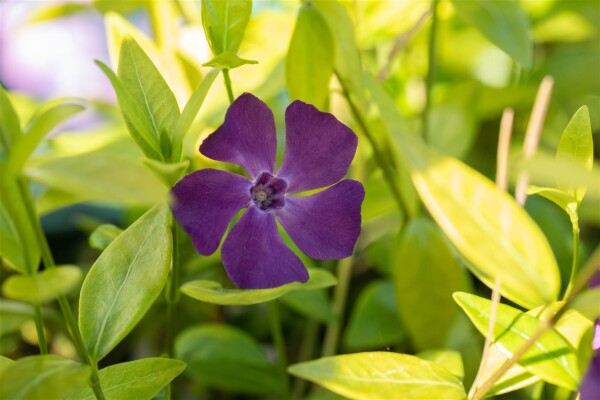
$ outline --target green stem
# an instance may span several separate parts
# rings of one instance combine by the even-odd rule
[[[34,317],[36,328],[40,353],[43,355],[48,354],[48,348],[47,341],[45,335],[43,320],[41,310],[41,305],[37,304],[33,306],[34,310]]]
[[[308,361],[313,358],[314,353],[319,331],[319,323],[313,319],[307,321],[303,336],[302,344],[299,351],[298,362]],[[302,399],[309,381],[299,378],[295,382],[292,392],[292,399],[297,400]]]
[[[371,145],[376,162],[382,170],[384,177],[399,208],[405,216],[412,216],[410,209],[404,202],[399,189],[394,179],[394,172],[388,162],[386,162],[386,158],[377,143],[373,135],[367,125],[365,120],[360,111],[352,99],[349,91],[343,80],[337,71],[336,72],[337,78],[341,85],[343,94],[349,105],[354,118],[359,125],[365,136]]]
[[[569,297],[573,289],[573,284],[577,273],[579,261],[579,235],[580,231],[578,222],[578,218],[577,209],[569,213],[571,218],[573,238],[573,251],[572,264],[569,281],[564,297],[566,298]]]
[[[232,85],[229,73],[229,69],[224,68],[222,71],[224,79],[224,81],[227,91],[228,96],[230,103],[233,103],[234,99],[234,93],[233,95]]]
[[[284,392],[283,399],[289,399],[289,382],[287,372],[287,354],[286,347],[282,331],[282,326],[280,317],[278,304],[276,300],[272,300],[267,303],[268,311],[268,316],[271,333],[277,351],[278,359],[278,364],[283,382]]]
[[[92,374],[90,380],[90,384],[98,400],[104,400],[105,398],[100,385],[96,362],[92,361],[86,349],[77,324],[69,303],[65,296],[59,295],[57,299],[68,329],[81,361],[85,364],[92,366]],[[35,210],[34,202],[27,183],[25,179],[21,178],[18,182],[20,193],[26,207],[29,218],[31,223],[34,228],[36,239],[40,248],[42,261],[46,269],[52,269],[56,267],[53,257],[40,221]]]
[[[432,13],[431,17],[432,19],[429,38],[428,49],[428,70],[426,80],[426,90],[425,105],[422,117],[422,126],[423,138],[426,140],[428,132],[428,122],[431,105],[431,96],[435,78],[436,58],[438,15],[437,11],[438,7],[438,0],[432,0]]]
[[[331,356],[335,354],[337,350],[338,344],[347,297],[352,272],[353,260],[352,256],[339,261],[337,277],[338,283],[334,288],[333,309],[336,320],[333,322],[328,324],[326,329],[322,354],[323,357]]]
[[[168,280],[165,296],[167,305],[167,321],[165,330],[166,344],[165,343],[167,357],[174,358],[174,343],[176,334],[177,318],[177,306],[180,296],[179,290],[180,282],[180,264],[179,241],[179,227],[177,223],[173,218],[171,222],[172,226],[172,262],[171,273]],[[172,382],[166,387],[166,399],[170,399],[172,395]]]

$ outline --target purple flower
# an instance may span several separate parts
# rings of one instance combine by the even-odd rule
[[[222,247],[222,259],[226,272],[234,284],[241,288],[271,288],[295,281],[306,282],[308,274],[300,259],[285,245],[278,232],[277,220],[301,251],[314,259],[335,259],[351,256],[360,231],[361,212],[364,190],[361,183],[351,180],[341,180],[347,172],[357,147],[357,136],[330,114],[319,111],[311,105],[298,101],[293,102],[286,110],[286,148],[283,162],[275,173],[276,149],[276,131],[272,113],[266,105],[252,94],[244,93],[228,109],[223,124],[201,144],[200,152],[211,159],[237,164],[244,168],[250,178],[214,169],[203,169],[187,175],[172,188],[173,201],[172,210],[176,219],[193,240],[193,245],[200,254],[209,255],[216,251],[231,219],[242,208],[248,207],[231,230]],[[301,192],[330,186],[326,189],[308,196],[293,196]]]
[[[580,389],[580,400],[593,400],[600,399],[600,319],[596,319],[595,324],[595,330],[592,347],[595,352],[591,360],[590,364],[582,382]],[[589,287],[592,288],[600,286],[600,268],[594,277],[589,281]]]

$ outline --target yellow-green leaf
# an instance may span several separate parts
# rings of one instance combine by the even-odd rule
[[[44,270],[33,275],[23,276],[14,275],[8,278],[3,284],[2,289],[4,296],[10,299],[22,301],[33,304],[42,304],[53,300],[70,292],[81,282],[83,274],[80,268],[76,266],[61,266],[56,268]]]

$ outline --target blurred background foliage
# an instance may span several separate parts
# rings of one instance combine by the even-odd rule
[[[181,109],[209,69],[201,65],[212,58],[201,23],[199,1],[120,1],[28,2],[5,0],[0,3],[0,82],[7,88],[23,122],[45,101],[60,97],[78,97],[88,111],[60,126],[27,163],[25,173],[35,184],[37,206],[58,264],[75,264],[88,269],[103,246],[87,239],[98,226],[111,223],[123,229],[167,193],[162,184],[140,161],[142,154],[128,135],[109,82],[92,60],[99,59],[116,70],[121,39],[131,34],[153,60],[175,94]],[[426,140],[437,151],[461,159],[493,180],[500,116],[507,106],[516,110],[511,154],[519,156],[524,134],[539,83],[545,75],[553,76],[555,84],[541,139],[540,149],[554,153],[564,128],[579,106],[588,105],[595,139],[595,154],[599,154],[600,106],[600,9],[597,0],[519,0],[522,15],[512,22],[525,25],[525,38],[514,37],[523,27],[502,26],[488,33],[447,0],[438,3],[434,83],[431,88]],[[406,225],[373,157],[372,150],[353,119],[338,81],[333,77],[324,107],[357,132],[361,141],[350,175],[366,184],[366,198],[363,208],[363,231],[356,250],[345,314],[337,317],[327,289],[285,294],[282,318],[292,362],[316,358],[324,324],[340,319],[342,326],[341,353],[368,350],[391,350],[410,354],[444,348],[462,353],[466,386],[473,379],[479,360],[482,340],[449,295],[456,290],[477,291],[489,297],[489,290],[474,280],[437,226],[423,216]],[[228,392],[251,396],[276,394],[280,389],[269,360],[273,357],[264,305],[225,308],[182,297],[177,355],[190,364],[176,390],[181,398],[231,398]],[[430,48],[431,2],[422,0],[345,0],[340,2],[350,15],[365,74],[381,83],[404,119],[401,129],[420,133],[427,96],[428,53]],[[231,70],[234,93],[252,92],[272,108],[278,130],[280,160],[283,153],[284,111],[290,100],[286,78],[286,59],[301,1],[255,0],[249,24],[238,56],[259,62]],[[14,359],[35,352],[36,335],[29,308],[3,298],[0,302],[0,353]],[[556,205],[535,196],[530,198],[526,208],[548,237],[566,283],[573,251],[570,221]],[[221,123],[229,101],[219,75],[185,140],[184,151],[192,161],[192,170],[219,164],[198,154],[199,143]],[[164,315],[164,303],[159,301],[126,339],[102,363],[106,365],[160,353],[162,332],[155,328]],[[183,280],[208,279],[226,282],[218,254],[201,258],[187,242],[183,255]],[[583,257],[600,241],[600,208],[597,201],[585,199],[579,208]],[[73,357],[75,353],[53,309],[45,310],[52,353]],[[384,126],[375,106],[361,105],[378,140],[385,141]],[[218,340],[214,354],[198,354],[193,343]],[[317,66],[331,62],[317,51],[310,60]],[[530,398],[530,392],[520,391],[504,398]],[[397,237],[401,227],[411,232],[410,241]],[[319,266],[335,271],[335,262],[318,262]],[[505,50],[499,43],[516,43],[521,47]],[[312,398],[325,399],[327,395],[319,390]],[[8,276],[8,269],[0,269],[0,280]],[[307,266],[317,266],[317,262],[303,258]],[[223,370],[211,370],[219,359]],[[237,376],[252,377],[248,383]]]

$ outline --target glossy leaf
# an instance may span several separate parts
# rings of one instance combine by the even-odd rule
[[[324,323],[330,323],[335,321],[336,319],[329,297],[325,289],[316,289],[314,290],[296,290],[290,291],[283,295],[280,299],[281,302],[295,311],[308,318],[311,318]]]
[[[90,367],[71,360],[51,355],[24,357],[5,368],[0,376],[0,398],[15,400],[36,400],[61,399],[69,395],[80,387],[85,385],[91,373]]]
[[[387,352],[371,352],[334,356],[297,364],[291,366],[287,369],[291,374],[318,384],[336,393],[352,399],[365,400],[402,398],[407,400],[412,399],[466,399],[465,391],[459,379],[446,369],[433,362],[422,360],[414,356]]]
[[[459,352],[451,350],[440,350],[432,349],[434,350],[429,350],[418,353],[416,356],[425,360],[431,361],[436,363],[442,366],[459,378],[462,381],[464,377],[464,367],[461,355]]]
[[[29,121],[24,131],[24,135],[19,136],[15,142],[10,154],[9,161],[9,168],[11,172],[16,174],[20,173],[26,161],[34,151],[45,136],[60,123],[83,110],[85,108],[81,105],[67,102],[68,100],[58,99],[50,102],[41,107]]]
[[[15,111],[6,91],[2,85],[0,85],[0,163],[4,163],[8,160],[8,155],[14,143],[22,134],[19,119]]]
[[[572,195],[563,190],[552,188],[541,187],[530,185],[527,189],[527,194],[537,194],[548,199],[556,204],[569,214],[575,212],[578,206],[577,201]]]
[[[184,160],[177,163],[165,163],[149,158],[145,158],[141,161],[154,173],[156,177],[162,181],[165,186],[169,189],[184,176],[190,164],[189,160]]]
[[[586,291],[579,294],[573,301],[570,305],[570,308],[574,309],[587,318],[592,321],[600,317],[600,286]]]
[[[142,111],[143,118],[150,124],[152,135],[151,139],[159,145],[162,132],[169,136],[172,144],[172,136],[180,114],[176,98],[156,67],[138,44],[130,37],[122,42],[119,61],[118,76],[124,88],[130,97]],[[171,159],[163,150],[162,155],[165,160]]]
[[[313,105],[322,110],[327,109],[326,105],[329,95],[329,85],[334,67],[334,44],[332,34],[327,23],[316,8],[310,3],[306,3],[301,7],[298,15],[294,32],[291,39],[286,60],[286,85],[291,100],[300,100]]]
[[[175,353],[177,358],[183,360],[188,364],[186,374],[206,385],[230,392],[253,394],[280,394],[282,389],[280,379],[275,369],[268,361],[256,340],[243,331],[228,325],[205,324],[187,329],[178,336],[175,343]]]
[[[79,308],[79,325],[85,345],[92,359],[99,360],[107,354],[128,334],[144,315],[159,295],[166,283],[171,263],[172,245],[168,206],[159,204],[146,213],[114,240],[98,258],[88,273],[82,287]]]
[[[518,1],[514,0],[451,0],[458,15],[478,30],[489,40],[509,55],[525,69],[530,69],[533,64],[533,44],[529,32],[530,26],[528,18]]]
[[[557,159],[579,163],[586,169],[591,171],[593,166],[593,146],[592,131],[589,113],[587,106],[582,106],[574,115],[565,129],[560,140],[556,155]],[[560,184],[559,188],[566,191],[580,203],[586,191],[586,187],[576,187],[572,185],[566,185]]]
[[[147,358],[118,364],[109,366],[99,371],[99,378],[106,400],[127,400],[150,399],[154,397],[162,388],[170,382],[184,370],[186,366],[184,362],[177,360],[165,358]],[[96,398],[91,388],[87,386],[79,388],[80,390],[70,395],[66,400],[95,400]]]
[[[105,250],[109,244],[113,242],[123,231],[122,229],[114,225],[110,224],[102,224],[95,229],[89,237],[89,241],[90,247],[100,250]]]
[[[452,292],[468,289],[466,272],[457,262],[456,258],[438,227],[426,218],[416,218],[411,221],[402,232],[394,253],[393,273],[398,313],[415,348],[419,350],[443,347],[456,318],[460,311],[452,299]],[[437,329],[430,329],[433,324]]]
[[[201,6],[203,27],[211,49],[214,55],[218,55],[224,53],[237,53],[243,38],[252,10],[252,0],[202,0]]]
[[[29,276],[22,276],[14,275],[9,277],[2,285],[2,291],[5,297],[37,305],[49,302],[60,296],[65,296],[76,288],[82,280],[83,274],[80,268],[76,266],[62,266],[51,269],[48,269]]]
[[[83,201],[90,200],[105,200],[145,205],[153,205],[165,198],[167,190],[154,174],[141,164],[137,159],[105,153],[98,151],[67,157],[54,157],[40,158],[29,162],[25,172],[31,180],[62,191],[75,196]]]
[[[578,369],[576,352],[572,345],[560,334],[554,329],[550,329],[538,339],[519,361],[520,365],[530,372],[546,381],[570,390],[577,390],[580,378]],[[499,350],[507,357],[511,357],[535,332],[540,325],[540,321],[536,318],[504,304],[498,304],[494,328],[494,341]],[[454,298],[471,320],[475,326],[484,336],[487,332],[491,307],[491,301],[471,294],[459,292],[454,294]]]
[[[335,285],[337,282],[334,276],[330,273],[322,269],[313,269],[309,271],[310,279],[305,283],[294,282],[274,288],[264,289],[229,289],[223,288],[221,284],[214,281],[204,280],[192,281],[185,284],[181,287],[181,292],[191,297],[204,302],[222,305],[249,305],[261,303],[275,299],[291,291],[298,290],[308,290],[319,289]]]
[[[405,336],[405,331],[398,315],[393,283],[388,281],[374,281],[363,289],[352,311],[344,339],[346,347],[353,350],[380,347],[387,347],[396,343]]]

